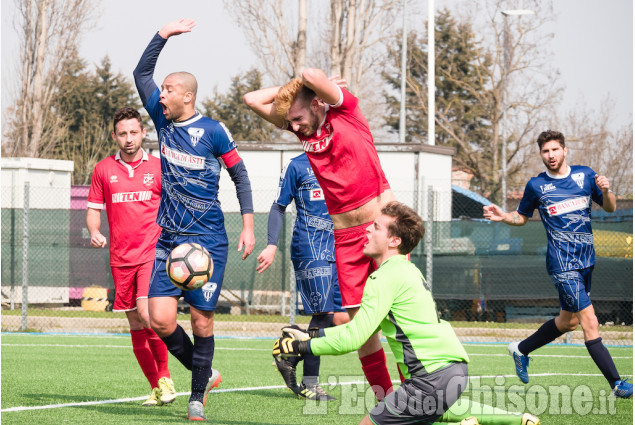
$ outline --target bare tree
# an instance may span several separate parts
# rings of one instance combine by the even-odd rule
[[[19,15],[15,24],[20,42],[20,61],[22,65],[19,72],[20,86],[15,104],[7,110],[7,129],[5,135],[4,153],[8,155],[38,157],[44,155],[52,149],[64,127],[63,111],[57,111],[51,108],[59,81],[68,58],[75,54],[80,37],[94,13],[94,0],[15,0]]]
[[[225,7],[233,16],[237,24],[243,29],[252,49],[265,69],[267,75],[276,80],[286,80],[300,75],[302,69],[306,66],[307,44],[307,0],[224,0]]]
[[[348,81],[350,90],[355,92],[360,86],[365,72],[379,62],[368,58],[373,58],[377,52],[373,47],[379,47],[387,36],[389,27],[394,23],[401,10],[402,0],[331,0],[330,38],[330,45],[331,75],[340,75]]]
[[[378,46],[385,35],[385,29],[394,23],[393,17],[400,12],[401,0],[330,0],[330,10],[317,2],[312,10],[307,11],[307,0],[224,0],[225,7],[234,17],[236,22],[244,31],[245,35],[268,75],[278,82],[299,75],[304,67],[323,62],[323,58],[330,58],[330,72],[346,78],[352,90],[359,86],[364,74],[375,61],[368,59],[374,54],[373,47]],[[312,48],[309,53],[307,39],[312,38]],[[311,65],[307,64],[307,56],[311,57]],[[323,28],[326,21],[329,28]],[[330,37],[323,37],[326,32]]]
[[[485,195],[500,200],[503,195],[501,191],[501,169],[503,161],[507,164],[507,179],[513,181],[523,167],[528,155],[535,155],[534,151],[526,148],[533,143],[535,134],[552,114],[559,101],[562,89],[558,81],[558,72],[551,64],[551,58],[548,46],[554,34],[545,28],[548,23],[554,20],[552,1],[526,0],[520,3],[507,0],[489,0],[485,2],[464,2],[457,9],[462,20],[471,21],[475,31],[477,59],[480,63],[476,69],[479,73],[478,78],[487,90],[482,91],[459,80],[453,83],[461,85],[483,104],[489,105],[487,120],[491,126],[490,145],[487,149],[492,161],[473,163],[471,168],[480,182],[480,187],[475,188]],[[502,11],[519,8],[531,9],[535,14],[527,16],[507,16],[509,26],[506,31]],[[452,118],[437,114],[436,123],[442,129],[449,129]],[[503,107],[507,111],[505,138],[501,134]],[[454,140],[459,145],[469,149],[470,140]],[[506,158],[501,158],[501,147],[504,142],[507,147]],[[445,70],[440,70],[441,76],[452,78]]]
[[[607,176],[610,180],[612,190],[620,197],[628,197],[633,195],[633,128],[632,121],[620,128],[614,129],[612,123],[615,107],[614,101],[607,97],[597,109],[587,107],[585,103],[580,103],[561,117],[556,117],[549,122],[549,128],[560,131],[565,135],[568,150],[567,163],[571,165],[587,165],[593,169],[599,174]],[[538,157],[537,153],[538,149],[534,143],[534,155]]]

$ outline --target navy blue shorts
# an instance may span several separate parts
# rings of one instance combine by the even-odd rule
[[[575,313],[580,311],[586,308],[592,304],[590,299],[591,281],[593,267],[589,268],[562,272],[549,275],[559,294],[559,299],[562,310]]]
[[[310,315],[318,313],[333,312],[343,312],[342,303],[335,262],[315,260],[292,260],[295,272],[296,283],[297,289],[300,295],[305,314]]]
[[[183,296],[185,302],[202,311],[214,311],[221,290],[228,253],[228,239],[226,234],[214,235],[180,235],[172,232],[162,231],[156,245],[155,257],[149,289],[148,298],[157,297]],[[172,284],[169,279],[166,270],[166,261],[171,251],[177,246],[187,242],[197,243],[206,248],[211,255],[214,267],[211,279],[202,288],[192,291],[184,291]]]

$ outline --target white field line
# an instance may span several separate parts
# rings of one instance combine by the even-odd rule
[[[0,413],[15,412],[38,410],[52,409],[70,407],[99,405],[141,401],[147,399],[147,395],[144,396],[105,400],[56,404],[37,406],[18,406],[9,408],[1,409]],[[273,389],[285,389],[286,385],[279,385],[275,386],[246,387],[214,390],[209,393],[225,393],[240,392],[257,391]],[[531,374],[532,378],[544,376],[571,376],[602,377],[602,374],[581,374],[559,373],[544,373],[542,374]],[[516,374],[512,375],[470,376],[469,379],[492,379],[502,376],[505,378],[515,378]],[[347,382],[340,382],[334,385],[364,385],[366,381],[349,381]],[[188,396],[190,392],[179,392],[176,396]],[[392,383],[401,384],[400,380],[393,380]],[[321,385],[333,386],[333,384],[327,383],[322,383]]]

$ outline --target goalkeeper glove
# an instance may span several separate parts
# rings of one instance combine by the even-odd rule
[[[277,358],[283,357],[281,358],[297,357],[301,356],[305,354],[309,354],[309,346],[308,339],[303,341],[298,340],[288,336],[279,338],[275,341],[273,346],[272,355]]]
[[[302,330],[299,326],[295,325],[287,326],[282,328],[282,337],[292,337],[301,341],[309,340],[307,339],[311,338],[315,338],[319,337],[319,328],[311,328],[307,330]]]

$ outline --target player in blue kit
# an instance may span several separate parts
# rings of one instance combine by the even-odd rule
[[[135,82],[143,104],[155,125],[161,150],[161,198],[157,219],[162,231],[157,244],[149,294],[149,311],[152,329],[161,337],[170,352],[192,373],[191,392],[187,412],[189,420],[206,420],[203,409],[209,391],[221,382],[220,373],[211,368],[214,351],[213,319],[217,301],[221,290],[228,251],[228,240],[224,226],[224,218],[218,198],[218,191],[221,168],[226,168],[236,188],[244,225],[238,241],[238,252],[244,248],[243,260],[252,252],[255,244],[253,225],[253,207],[250,181],[245,167],[230,133],[222,123],[203,116],[195,110],[197,83],[194,76],[186,72],[169,73],[159,89],[153,79],[154,69],[159,55],[169,37],[188,32],[195,26],[194,21],[182,19],[165,25],[151,40],[134,71]],[[200,290],[184,292],[170,283],[166,271],[166,259],[174,247],[186,242],[195,242],[205,247],[211,254],[214,265],[212,277]],[[180,296],[190,305],[191,321],[194,343],[176,321],[177,303]]]
[[[291,258],[294,267],[297,287],[300,294],[305,313],[313,315],[308,328],[321,329],[349,322],[348,315],[342,305],[335,265],[333,223],[328,212],[322,191],[310,165],[307,156],[303,153],[289,161],[282,170],[278,192],[270,211],[268,223],[268,244],[258,257],[259,265],[256,270],[261,274],[273,263],[277,250],[278,241],[286,207],[295,201],[297,213],[294,225],[291,247]],[[332,399],[318,383],[320,363],[320,357],[309,355],[304,357],[302,385],[298,385],[296,379],[296,365],[302,358],[275,359],[276,365],[283,377],[288,388],[299,396],[311,399]]]
[[[604,176],[600,176],[587,166],[568,166],[566,162],[567,150],[562,132],[547,131],[540,134],[537,140],[541,157],[548,170],[529,180],[517,211],[506,213],[494,205],[484,206],[484,217],[493,221],[501,221],[510,225],[520,226],[525,224],[537,208],[547,233],[548,247],[546,262],[549,275],[559,294],[561,309],[559,316],[546,322],[533,334],[523,341],[510,343],[508,349],[515,362],[517,375],[525,384],[529,380],[527,369],[530,353],[554,340],[566,332],[575,330],[581,324],[584,334],[585,344],[590,355],[607,380],[617,397],[627,398],[632,396],[633,390],[632,384],[621,379],[610,355],[599,335],[597,318],[589,296],[591,288],[591,277],[595,261],[595,255],[590,214],[592,200],[608,212],[615,212],[617,199],[610,189],[610,181]]]

